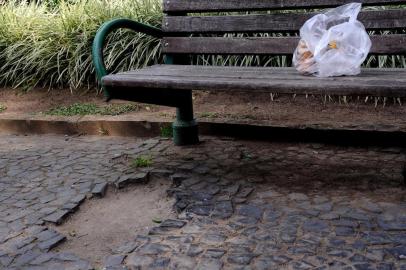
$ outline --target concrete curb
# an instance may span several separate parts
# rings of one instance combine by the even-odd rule
[[[393,127],[377,129],[376,127],[364,127],[360,126],[342,127],[334,127],[330,128],[315,126],[288,126],[268,125],[256,123],[229,123],[209,121],[199,121],[199,130],[201,135],[205,135],[227,137],[243,139],[306,142],[318,142],[351,145],[374,145],[397,146],[406,146],[406,131],[400,130]],[[104,118],[98,119],[85,119],[77,117],[39,118],[31,118],[27,117],[15,118],[16,117],[8,118],[4,117],[0,119],[0,133],[7,134],[17,134],[22,135],[31,134],[88,135],[123,136],[144,138],[160,136],[162,127],[169,127],[172,123],[168,120],[155,120],[151,121],[122,119],[116,118],[108,119]]]
[[[0,133],[7,134],[48,134],[71,135],[81,134],[92,135],[126,136],[145,137],[158,136],[160,133],[160,128],[171,123],[159,122],[137,121],[98,120],[72,120],[70,117],[63,120],[37,119],[0,119]]]

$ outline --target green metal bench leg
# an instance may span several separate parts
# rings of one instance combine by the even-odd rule
[[[190,90],[187,94],[186,102],[184,102],[182,107],[177,108],[177,116],[176,120],[173,124],[173,138],[175,145],[180,146],[191,145],[199,143],[198,129],[198,125],[193,115],[193,110],[192,93]]]

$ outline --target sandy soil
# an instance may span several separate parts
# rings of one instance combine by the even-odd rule
[[[170,180],[153,179],[146,185],[141,185],[131,186],[118,192],[111,187],[103,199],[94,199],[88,200],[81,206],[79,211],[72,216],[60,226],[53,228],[67,236],[67,240],[55,250],[78,254],[82,257],[92,262],[97,266],[101,265],[106,257],[111,254],[111,249],[113,249],[139,234],[147,234],[150,228],[157,225],[153,220],[157,219],[162,220],[175,217],[172,208],[174,203],[171,199],[167,197],[166,192],[170,185]]]

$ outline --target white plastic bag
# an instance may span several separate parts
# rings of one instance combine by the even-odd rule
[[[324,77],[348,75],[357,75],[361,73],[360,67],[367,57],[371,47],[371,40],[362,23],[356,19],[361,9],[361,3],[351,3],[328,11],[326,13],[317,15],[308,20],[300,30],[301,39],[293,57],[293,64],[300,73],[307,75],[315,75],[320,77]]]

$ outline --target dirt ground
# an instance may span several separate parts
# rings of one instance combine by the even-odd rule
[[[255,123],[288,126],[316,126],[330,128],[345,127],[354,128],[378,128],[388,130],[406,130],[406,117],[400,117],[406,113],[406,107],[402,104],[406,100],[384,99],[369,98],[366,103],[366,98],[345,98],[317,96],[276,96],[268,94],[233,93],[221,93],[199,92],[195,91],[194,98],[196,117],[201,120],[238,122],[239,123]],[[97,94],[96,90],[80,91],[73,93],[69,90],[57,90],[35,89],[25,93],[20,90],[8,89],[0,89],[0,103],[8,108],[0,114],[3,118],[20,114],[33,115],[38,115],[52,108],[69,105],[75,103],[93,103],[102,106],[106,105],[101,94]],[[136,118],[155,119],[172,119],[176,111],[172,108],[141,104],[139,111],[129,113],[123,117],[127,119]],[[113,101],[113,103],[123,103],[123,101]]]
[[[77,212],[61,225],[53,228],[69,238],[62,245],[58,246],[57,251],[68,252],[76,254],[81,254],[82,258],[90,261],[97,265],[101,265],[106,257],[111,254],[112,249],[138,235],[145,235],[152,227],[157,225],[153,220],[158,221],[173,218],[174,214],[172,208],[173,202],[171,198],[167,197],[166,191],[170,186],[170,180],[153,179],[146,185],[132,186],[120,191],[110,188],[103,199],[98,199],[86,200]]]

